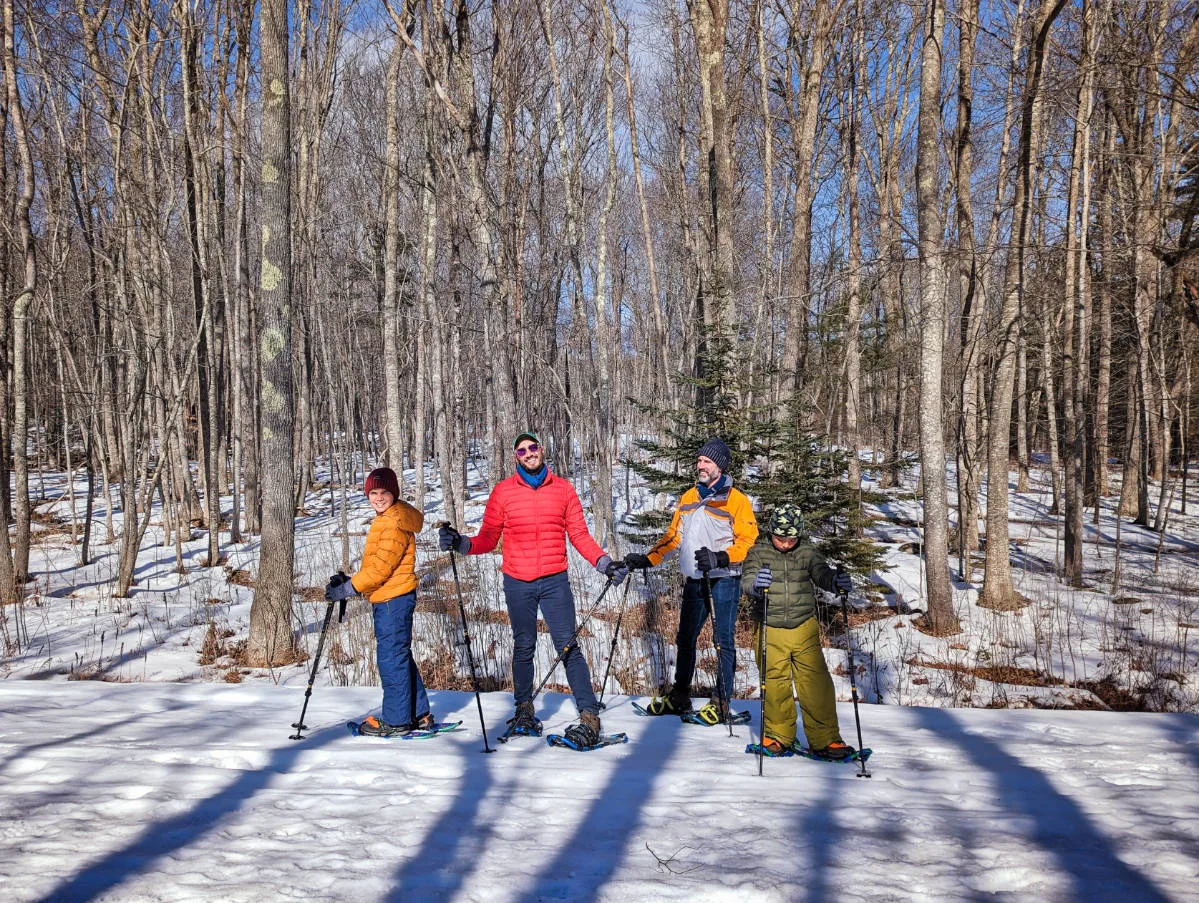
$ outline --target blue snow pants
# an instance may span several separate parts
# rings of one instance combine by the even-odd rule
[[[416,598],[415,591],[384,602],[372,603],[371,607],[376,645],[376,661],[383,690],[382,720],[391,725],[410,725],[431,710],[426,691],[412,654],[411,645]]]

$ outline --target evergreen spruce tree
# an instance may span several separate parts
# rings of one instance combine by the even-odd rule
[[[759,525],[763,529],[773,507],[785,501],[801,506],[813,542],[823,554],[855,571],[863,572],[882,567],[882,549],[863,535],[858,494],[844,483],[847,454],[805,426],[808,419],[797,398],[788,403],[785,417],[778,419],[774,405],[744,403],[743,398],[764,397],[761,386],[752,383],[735,360],[732,335],[724,330],[710,338],[699,359],[698,374],[681,377],[693,390],[694,404],[674,412],[630,399],[641,411],[666,424],[661,441],[641,440],[637,444],[650,460],[627,462],[654,492],[668,494],[675,502],[694,482],[696,453],[709,438],[718,437],[727,443],[733,454],[730,474],[738,488],[755,499]],[[672,512],[651,511],[628,517],[623,533],[633,542],[647,545],[656,541],[669,524]]]
[[[881,547],[863,534],[866,519],[861,510],[858,487],[851,487],[845,482],[848,452],[833,445],[830,437],[815,432],[806,427],[808,419],[798,397],[793,397],[782,420],[774,423],[770,440],[764,452],[764,460],[753,481],[751,492],[757,497],[760,525],[764,528],[772,508],[783,503],[794,503],[802,509],[809,539],[823,555],[852,571],[863,573],[884,567]]]

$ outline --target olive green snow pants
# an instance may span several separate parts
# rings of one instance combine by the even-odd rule
[[[805,735],[809,746],[814,749],[821,749],[841,740],[836,710],[835,689],[823,655],[818,621],[814,616],[795,628],[768,627],[766,649],[765,734],[788,746],[795,740],[797,723],[795,699],[799,702]],[[760,633],[755,632],[755,648],[760,673],[762,668]]]

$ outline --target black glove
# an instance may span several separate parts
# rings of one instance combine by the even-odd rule
[[[325,592],[325,598],[327,602],[336,602],[348,599],[357,593],[350,578],[341,571],[331,577]]]
[[[640,553],[628,553],[625,557],[624,562],[625,566],[631,570],[645,570],[653,567],[652,563],[648,556]]]
[[[712,570],[729,567],[730,561],[727,552],[721,551],[715,552],[705,546],[695,552],[696,567],[704,574]]]
[[[629,569],[623,561],[613,561],[609,556],[605,554],[597,561],[595,566],[597,570],[609,579],[613,585],[619,585],[629,573]]]
[[[852,580],[849,574],[842,570],[838,570],[833,580],[836,591],[848,593],[852,588]]]
[[[441,523],[439,530],[439,549],[444,552],[452,549],[459,554],[469,554],[471,546],[470,539],[462,535],[447,523]]]

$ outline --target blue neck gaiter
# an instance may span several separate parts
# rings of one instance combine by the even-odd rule
[[[548,466],[543,462],[540,468],[535,472],[531,472],[525,469],[522,465],[518,464],[516,471],[522,480],[533,489],[536,490],[543,484],[549,473]]]

